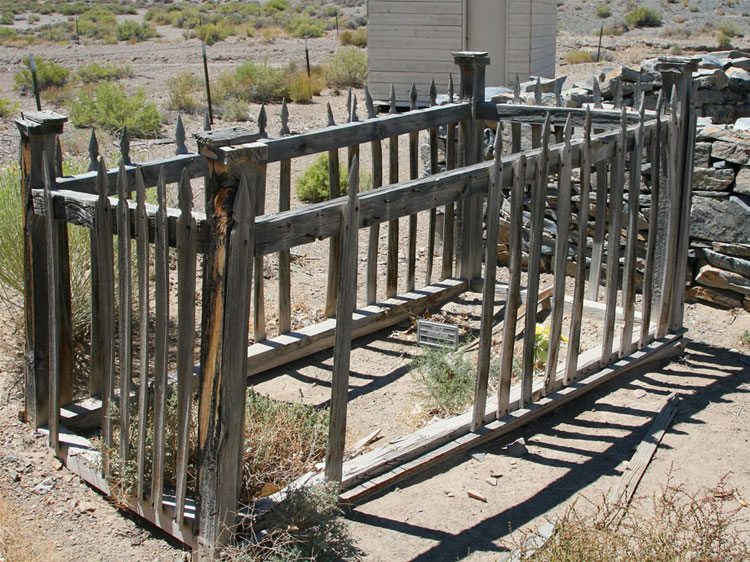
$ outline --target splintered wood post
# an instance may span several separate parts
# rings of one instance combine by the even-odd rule
[[[102,362],[95,368],[100,374],[102,384],[102,439],[106,450],[111,449],[113,441],[112,419],[109,411],[114,402],[114,300],[114,273],[112,229],[112,213],[109,199],[106,175],[107,171],[104,159],[100,156],[97,180],[98,198],[95,211],[94,228],[96,239],[97,269],[93,272],[97,279],[98,294],[92,300],[97,302],[95,309],[99,331],[92,338],[92,347],[96,338],[99,351],[98,359]],[[105,454],[105,472],[108,470]],[[92,376],[95,367],[92,363]]]
[[[59,446],[60,373],[60,360],[59,353],[60,331],[59,326],[60,306],[59,291],[52,290],[48,292],[49,308],[48,326],[49,338],[48,345],[49,381],[48,443],[56,452]],[[52,198],[51,193],[52,181],[50,177],[50,168],[47,153],[42,153],[42,161],[43,179],[46,209],[45,216],[46,227],[47,273],[48,287],[56,287],[60,266],[57,246],[58,242],[56,235],[57,231],[53,215]]]
[[[631,154],[631,163],[628,199],[628,221],[622,289],[623,303],[623,324],[620,341],[620,357],[623,358],[631,354],[635,347],[633,343],[633,335],[636,289],[636,255],[638,236],[638,217],[640,212],[639,203],[642,159],[645,129],[644,109],[641,105],[641,122],[635,139],[633,152]]]
[[[484,155],[482,138],[484,121],[477,118],[478,107],[485,99],[485,70],[490,61],[486,52],[459,52],[453,54],[455,63],[459,66],[461,73],[461,85],[460,96],[462,101],[470,102],[472,107],[472,118],[461,124],[462,137],[464,142],[463,165],[467,166],[483,161]],[[479,195],[462,200],[461,233],[459,264],[459,278],[470,281],[481,275],[481,247],[483,219],[483,198]]]
[[[521,281],[522,233],[523,207],[524,190],[526,181],[526,157],[522,153],[514,163],[511,197],[510,231],[509,246],[510,251],[508,267],[509,271],[509,283],[504,322],[501,355],[500,379],[498,389],[498,405],[497,416],[499,420],[509,411],[510,390],[512,375],[518,311],[521,301],[520,285]]]
[[[566,265],[569,246],[569,231],[571,207],[571,193],[572,151],[571,146],[572,124],[569,116],[563,131],[564,139],[564,145],[558,173],[558,196],[553,295],[553,305],[545,377],[545,394],[551,393],[554,387],[562,333],[562,325],[565,300]]]
[[[521,123],[512,123],[511,126],[511,152],[514,154],[521,152],[522,127]],[[513,104],[521,104],[520,90],[521,88],[519,75],[517,73],[516,75],[513,87]]]
[[[138,280],[138,333],[139,365],[138,404],[138,433],[136,449],[136,469],[137,477],[136,498],[141,501],[144,497],[144,485],[145,477],[147,425],[149,385],[148,386],[149,358],[148,348],[149,340],[149,310],[150,306],[149,291],[149,264],[150,260],[149,229],[148,216],[146,210],[146,189],[140,169],[136,169],[135,177],[136,201],[135,225]]]
[[[192,215],[193,197],[188,173],[184,170],[178,189],[178,201],[180,213],[176,229],[178,272],[177,367],[177,436],[175,520],[179,523],[183,522],[187,483],[192,389],[191,379],[193,374],[195,326],[196,252],[196,222]]]
[[[393,219],[388,222],[387,270],[386,277],[386,297],[390,298],[396,295],[398,279],[399,230],[399,219]],[[396,184],[399,180],[399,173],[398,136],[393,136],[388,138],[389,154],[389,184]],[[394,115],[397,113],[395,88],[391,83],[390,104],[390,114]]]
[[[430,286],[432,275],[435,247],[436,226],[437,216],[437,208],[431,208],[429,214],[427,260],[426,267],[425,284]],[[431,128],[429,132],[430,162],[430,175],[438,174],[438,128]],[[437,105],[437,92],[435,82],[433,79],[429,88],[430,106],[433,107]]]
[[[369,305],[374,304],[377,300],[377,279],[378,257],[380,230],[380,222],[370,227],[369,233],[367,263],[366,304]],[[380,140],[377,139],[370,142],[372,157],[372,188],[377,189],[383,185],[383,167],[382,146]],[[368,88],[365,86],[365,96],[368,119],[377,119],[373,101]]]
[[[209,298],[210,310],[204,310],[204,325],[207,321],[213,330],[207,335],[204,331],[202,354],[208,363],[202,366],[198,428],[200,509],[199,518],[198,553],[201,560],[215,560],[221,546],[229,541],[235,527],[242,475],[243,430],[233,432],[232,428],[244,428],[246,393],[247,347],[254,246],[254,230],[257,190],[251,187],[250,182],[257,184],[262,178],[247,175],[243,172],[238,187],[210,185],[216,204],[211,207],[211,252],[207,260],[215,277],[207,286],[213,291]],[[253,172],[253,164],[247,168]]]
[[[155,352],[153,426],[152,478],[151,485],[151,501],[155,511],[159,513],[162,507],[164,484],[166,416],[167,404],[167,384],[169,341],[169,256],[166,188],[162,168],[157,185],[158,210],[156,216],[155,243],[155,323],[154,344]]]
[[[538,297],[543,223],[547,194],[547,186],[549,170],[549,143],[551,119],[548,112],[543,127],[541,154],[536,158],[536,183],[532,197],[531,223],[532,227],[529,244],[527,302],[528,303],[525,326],[522,366],[521,389],[521,405],[528,404],[531,399],[533,380],[535,369],[535,361],[537,308],[536,304]]]
[[[416,260],[417,217],[417,213],[409,216],[407,260],[407,292],[412,292],[415,288]],[[409,135],[409,179],[415,179],[419,177],[419,132],[411,132]],[[412,82],[410,93],[410,111],[416,111],[417,107],[417,98],[418,96],[415,82]]]
[[[664,101],[662,89],[657,98],[655,125],[651,130],[649,152],[649,161],[651,165],[651,201],[646,250],[646,261],[643,279],[642,298],[641,326],[639,348],[642,349],[650,343],[650,335],[651,317],[653,308],[655,255],[658,232],[657,227],[657,213],[660,205],[661,187],[661,119]]]
[[[454,239],[455,207],[453,202],[445,205],[445,212],[443,228],[443,244],[441,270],[441,278],[445,279],[453,276]],[[446,126],[446,170],[453,170],[456,166],[456,124],[452,122]],[[449,87],[448,94],[450,103],[453,103],[454,93],[453,79],[451,74],[449,81]]]
[[[129,457],[130,405],[130,390],[132,374],[132,299],[131,276],[131,237],[130,216],[127,197],[129,193],[128,181],[125,172],[124,166],[121,163],[117,180],[117,193],[118,201],[116,211],[117,218],[118,270],[118,284],[119,324],[118,328],[119,362],[120,415],[119,420],[119,430],[120,437],[119,452],[121,462],[126,463]]]
[[[622,202],[625,172],[625,156],[627,148],[627,132],[626,109],[622,107],[621,133],[617,142],[615,161],[612,174],[612,188],[609,209],[609,232],[608,232],[606,285],[605,320],[603,335],[601,361],[603,366],[607,365],[612,359],[612,353],[618,289],[620,248],[622,224]]]
[[[484,419],[488,389],[493,331],[495,292],[497,268],[497,242],[499,226],[499,214],[502,203],[503,172],[502,167],[502,129],[499,122],[497,132],[495,137],[493,166],[487,200],[487,239],[485,259],[485,270],[483,288],[479,351],[477,369],[477,376],[474,397],[474,407],[471,427],[471,431],[475,431],[484,425]]]
[[[341,241],[338,235],[330,238],[329,249],[329,256],[327,290],[327,294],[325,308],[325,317],[330,318],[335,317],[336,304],[338,297],[338,269],[340,260],[341,246]],[[339,155],[338,150],[328,150],[329,194],[329,199],[333,199],[337,198],[341,195],[340,186],[340,172]],[[333,116],[329,101],[327,105],[328,119],[328,127],[336,126]]]
[[[341,291],[337,309],[330,409],[329,435],[325,463],[325,478],[333,482],[341,482],[342,476],[345,443],[351,345],[352,317],[356,300],[358,240],[359,210],[358,184],[359,180],[359,161],[355,158],[350,169],[348,185],[348,200],[342,216],[341,237],[343,244],[339,279]]]
[[[278,299],[278,333],[282,334],[291,331],[291,256],[289,248],[279,252],[278,259],[279,274],[278,287],[279,294]],[[291,186],[291,158],[280,161],[280,174],[278,211],[283,212],[289,210],[290,206]],[[288,111],[285,98],[282,103],[280,136],[291,134],[288,125]]]
[[[36,429],[46,424],[49,416],[49,373],[48,369],[49,319],[47,265],[47,242],[45,218],[34,214],[31,193],[33,189],[43,188],[42,167],[37,164],[42,161],[42,154],[46,154],[50,177],[54,176],[55,137],[62,132],[66,117],[50,111],[24,113],[24,118],[15,121],[21,135],[21,191],[23,210],[25,344],[25,409],[28,420]],[[61,358],[60,371],[61,394],[66,392],[64,379],[67,367],[64,355],[67,343],[62,337],[60,353]],[[70,281],[58,277],[57,282],[61,286]],[[58,228],[66,229],[65,223],[60,221]],[[58,241],[62,240],[58,231]],[[63,298],[60,306],[65,306]]]
[[[568,348],[564,381],[564,385],[568,386],[576,378],[580,342],[584,295],[586,266],[586,246],[587,238],[588,210],[590,197],[591,175],[591,110],[587,108],[584,129],[584,137],[581,149],[580,167],[581,177],[580,203],[578,221],[578,232],[575,283],[574,287],[573,304],[568,340]]]

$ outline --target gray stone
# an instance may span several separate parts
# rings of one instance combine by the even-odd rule
[[[585,104],[594,102],[593,94],[587,89],[575,87],[562,92],[562,98],[566,107],[580,108]]]
[[[724,126],[712,125],[698,130],[696,139],[699,141],[710,141],[719,140],[737,144],[740,145],[750,147],[750,135]]]
[[[745,257],[750,257],[750,244],[746,243],[741,243],[737,244],[718,242],[713,242],[712,247],[714,251],[734,256]]]
[[[714,241],[736,243],[745,243],[748,239],[747,227],[750,222],[750,210],[749,199],[739,196],[734,196],[724,199],[697,196],[692,198],[690,233],[691,237]]]
[[[746,195],[750,195],[750,167],[742,167],[736,175],[734,191],[740,194]]]
[[[716,169],[708,167],[696,167],[694,170],[694,180],[693,185],[695,190],[721,191],[728,189],[734,180],[734,171],[730,168],[720,169]]]
[[[705,191],[693,190],[693,197],[701,197],[722,198],[727,198],[731,195],[729,191]]]
[[[698,66],[700,70],[707,69],[723,69],[724,65],[722,60],[718,57],[712,55],[706,54],[698,55],[692,58],[698,62]]]
[[[729,290],[741,293],[746,296],[750,295],[750,279],[741,275],[718,268],[711,265],[704,265],[700,270],[696,277],[696,282],[701,284],[720,289]]]
[[[726,73],[729,80],[729,87],[743,93],[750,92],[750,73],[740,68],[732,67],[726,71]]]
[[[704,104],[702,107],[702,114],[706,117],[710,117],[713,123],[722,124],[732,123],[735,119],[736,113],[734,107],[721,104]]]
[[[699,88],[722,89],[726,87],[729,83],[729,79],[727,75],[720,65],[711,69],[702,69],[697,71],[694,75],[694,81]]]
[[[750,164],[750,146],[746,145],[745,146],[723,141],[717,141],[713,143],[711,155],[713,159],[724,160],[732,163],[744,165]]]
[[[712,53],[713,56],[719,58],[733,59],[744,58],[750,57],[750,53],[743,51],[733,49],[731,50],[721,51],[717,51]]]
[[[750,260],[740,258],[723,254],[710,249],[702,249],[703,256],[708,262],[708,263],[721,269],[733,272],[746,277],[750,277]]]
[[[507,446],[507,454],[512,457],[518,458],[522,457],[528,453],[527,447],[523,438],[520,438],[515,441],[511,443]]]
[[[735,68],[739,68],[746,71],[750,71],[750,58],[746,57],[742,57],[744,58],[730,59],[730,65]]]
[[[697,167],[707,167],[710,165],[711,143],[705,142],[698,142],[695,146],[694,165]]]
[[[557,78],[546,78],[540,77],[540,82],[542,93],[555,93],[558,87],[561,90],[568,76],[561,76]],[[521,92],[533,93],[535,91],[537,80],[537,76],[530,76],[528,81],[521,83]]]

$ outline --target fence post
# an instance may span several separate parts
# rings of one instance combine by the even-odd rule
[[[246,131],[228,130],[196,134],[200,152],[207,156],[209,171],[205,185],[205,206],[209,230],[204,263],[201,344],[200,393],[198,420],[198,484],[200,500],[199,516],[198,560],[210,560],[217,556],[220,546],[229,540],[236,520],[242,471],[241,457],[243,448],[247,353],[254,253],[253,227],[255,218],[258,191],[265,178],[265,164],[252,158],[257,154],[253,149],[264,145],[249,145],[248,152],[230,163],[221,157],[221,147],[255,141]]]
[[[454,62],[460,68],[460,98],[462,102],[472,102],[472,119],[461,123],[461,132],[463,139],[463,165],[468,166],[482,161],[484,156],[482,136],[483,132],[482,121],[477,119],[478,105],[484,102],[485,92],[485,68],[490,62],[487,52],[467,52],[453,52]],[[458,262],[460,278],[470,281],[481,274],[482,206],[484,198],[478,195],[465,200],[462,206],[461,227]]]
[[[45,218],[34,214],[31,196],[32,189],[43,189],[43,153],[47,156],[49,177],[57,177],[56,150],[57,135],[61,134],[67,117],[48,110],[27,112],[15,121],[21,135],[20,152],[21,186],[23,214],[25,342],[25,405],[27,418],[36,429],[48,422],[49,377],[48,372],[48,344],[49,340],[48,317],[49,312],[48,299],[46,231]],[[60,271],[57,277],[60,308],[59,366],[61,395],[59,400],[63,404],[70,401],[72,396],[72,347],[67,226],[63,221],[55,225],[58,244]]]

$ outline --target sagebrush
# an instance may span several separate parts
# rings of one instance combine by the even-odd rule
[[[77,127],[89,127],[102,128],[113,131],[127,126],[129,134],[133,137],[154,137],[158,135],[161,123],[161,116],[155,103],[148,101],[144,90],[140,88],[130,95],[126,94],[124,87],[112,82],[102,82],[90,93],[84,93],[70,105],[71,121]]]

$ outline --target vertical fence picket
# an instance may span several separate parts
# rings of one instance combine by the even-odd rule
[[[580,342],[585,284],[588,211],[590,197],[591,175],[591,112],[587,107],[584,129],[584,136],[581,148],[580,170],[581,180],[580,200],[578,222],[578,231],[576,269],[573,302],[573,307],[568,338],[568,349],[566,363],[566,367],[563,384],[567,386],[576,378]]]
[[[281,335],[291,330],[291,260],[290,249],[279,251],[278,260],[279,274],[278,285],[278,331]],[[291,159],[285,159],[280,162],[280,176],[278,209],[281,213],[290,209],[291,185]],[[285,99],[282,104],[280,136],[290,134],[288,123],[288,111]]]
[[[380,224],[377,223],[370,227],[369,232],[367,263],[366,302],[369,306],[377,301],[377,280],[378,256],[380,233]],[[377,139],[370,142],[372,157],[372,188],[377,189],[383,185],[383,161],[381,140]],[[365,86],[365,95],[366,107],[368,114],[368,119],[377,119],[373,101],[368,88]]]
[[[409,216],[408,231],[407,276],[407,292],[412,292],[415,288],[416,262],[416,248],[418,220],[418,216],[416,213]],[[409,179],[415,179],[419,177],[419,132],[411,132],[409,135]],[[410,111],[417,111],[417,91],[415,82],[412,82],[410,93]]]
[[[571,146],[572,124],[569,116],[563,131],[564,141],[564,146],[559,168],[556,240],[553,291],[553,305],[545,377],[545,393],[548,394],[554,390],[562,331],[562,325],[565,300],[566,265],[569,246],[569,232],[571,205],[572,150]]]
[[[450,203],[445,205],[445,211],[443,229],[443,242],[441,272],[441,278],[446,279],[453,275],[455,205]],[[452,122],[447,124],[446,129],[446,170],[451,170],[455,168],[456,164],[456,124]],[[454,93],[453,79],[450,75],[448,95],[450,103],[453,103]]]
[[[547,189],[549,166],[550,113],[546,117],[541,138],[542,146],[541,154],[536,158],[536,184],[532,199],[531,232],[529,246],[527,296],[527,307],[522,365],[521,394],[521,404],[528,404],[531,400],[535,363],[537,307],[543,224],[547,194]]]
[[[429,211],[428,234],[428,241],[425,284],[428,286],[431,282],[435,249],[435,244],[437,213],[437,209],[433,208]],[[438,174],[438,128],[431,128],[429,132],[430,164],[430,175]],[[430,106],[433,107],[437,105],[437,92],[435,82],[433,79],[429,90]]]
[[[156,513],[161,510],[163,498],[165,455],[165,434],[167,399],[167,380],[169,336],[169,262],[168,229],[166,205],[166,188],[163,168],[161,168],[157,185],[158,209],[156,217],[155,252],[155,358],[154,381],[152,475],[151,490],[151,501]]]
[[[513,154],[521,152],[522,134],[522,125],[519,123],[511,123],[511,151]],[[518,74],[516,75],[513,87],[513,104],[521,104],[520,91],[520,78]]]
[[[126,463],[129,457],[130,401],[132,366],[132,299],[131,276],[131,237],[130,216],[127,198],[129,190],[124,165],[120,165],[117,181],[117,189],[118,201],[116,210],[117,218],[118,246],[118,274],[119,324],[118,328],[119,350],[119,378],[120,400],[119,433],[120,437],[119,450],[121,462]]]
[[[187,482],[192,394],[192,381],[194,358],[196,266],[196,222],[192,215],[192,193],[189,176],[184,168],[178,189],[178,198],[180,213],[176,228],[178,273],[177,352],[177,448],[176,466],[175,519],[179,524],[183,521]]]
[[[119,147],[120,149],[121,156],[120,165],[131,165],[132,163],[130,152],[130,140],[128,131],[127,126],[123,126],[121,133],[120,143]]]
[[[338,269],[340,260],[341,246],[341,241],[339,236],[334,236],[330,238],[329,249],[329,256],[327,290],[325,316],[330,318],[335,316],[336,306],[339,288],[338,283]],[[329,199],[333,199],[337,198],[341,195],[340,188],[340,171],[339,154],[337,149],[328,151],[329,193]],[[328,118],[328,126],[334,126],[335,124],[330,104],[329,102],[327,106]]]
[[[258,342],[266,339],[265,291],[264,270],[265,257],[260,255],[255,257],[255,262],[253,267],[254,277],[252,285],[253,297],[253,318],[254,340]],[[265,211],[266,171],[266,163],[260,163],[255,170],[257,176],[252,184],[257,192],[253,194],[256,206],[255,211],[256,216],[263,215]],[[262,138],[267,137],[266,130],[267,120],[265,106],[262,104],[257,121]]]
[[[608,160],[603,160],[595,164],[596,180],[596,208],[591,260],[587,298],[597,302],[599,294],[603,260],[604,245],[607,217],[606,212],[601,211],[607,207],[608,184]],[[594,109],[602,109],[602,97],[598,82],[594,79]],[[588,215],[589,210],[585,208],[584,212]],[[595,133],[602,132],[595,129]]]
[[[531,136],[532,148],[537,148],[541,146],[542,138],[542,125],[531,125]],[[534,102],[536,106],[541,106],[542,102],[542,91],[540,78],[537,77],[537,80],[534,89]]]
[[[337,307],[330,409],[329,436],[325,462],[325,475],[328,480],[334,482],[341,482],[346,430],[346,423],[348,396],[348,387],[351,345],[352,317],[356,300],[359,210],[358,184],[359,180],[359,161],[357,157],[351,164],[348,185],[348,201],[342,215],[341,226],[341,238],[343,243],[339,273],[341,292]]]
[[[386,275],[386,297],[390,298],[396,295],[398,279],[399,230],[399,219],[393,219],[388,222],[387,272]],[[389,184],[394,184],[399,182],[399,164],[398,145],[399,141],[398,136],[393,136],[388,138],[389,154]],[[390,104],[390,114],[393,115],[397,114],[395,88],[391,83]]]
[[[146,209],[146,190],[141,170],[136,168],[135,176],[136,200],[135,226],[136,240],[138,295],[138,331],[139,361],[138,406],[138,432],[136,450],[136,467],[137,479],[136,496],[139,501],[144,498],[144,488],[146,455],[147,423],[149,388],[148,384],[149,362],[149,311],[150,307],[149,292],[149,227]]]
[[[503,172],[502,157],[502,132],[501,125],[499,122],[495,138],[493,167],[489,185],[487,201],[487,240],[485,258],[485,270],[483,286],[479,349],[476,382],[474,397],[474,408],[471,429],[475,431],[484,425],[484,419],[488,389],[492,343],[497,266],[497,248],[496,241],[498,237],[499,223],[499,214],[502,203],[502,176]]]

